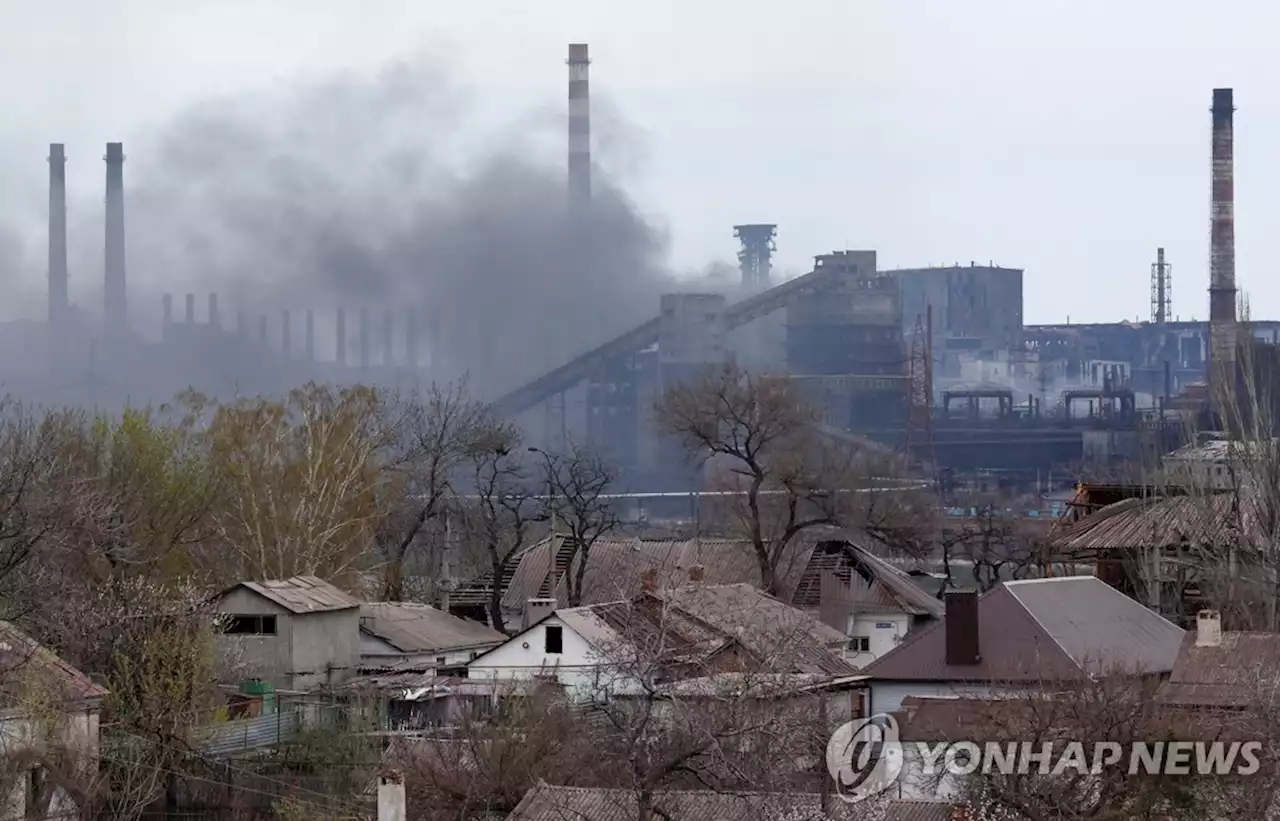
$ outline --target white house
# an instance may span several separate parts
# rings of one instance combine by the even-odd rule
[[[101,706],[106,690],[8,622],[0,622],[0,735],[0,754],[5,758],[0,777],[0,798],[5,818],[76,817],[79,797],[97,772],[99,753],[99,722]]]
[[[1037,686],[1046,681],[1064,681],[1111,672],[1162,676],[1172,671],[1185,631],[1092,575],[1004,582],[980,597],[975,591],[957,591],[947,594],[945,620],[923,630],[864,669],[869,692],[869,713],[896,713],[907,696],[983,696],[1011,688]]]
[[[792,674],[809,676],[808,682],[852,677],[857,671],[840,656],[846,637],[803,612],[746,584],[708,586],[692,585],[672,590],[644,592],[632,599],[576,608],[558,609],[538,617],[538,608],[554,607],[553,601],[533,600],[522,631],[503,644],[479,656],[468,665],[470,679],[544,680],[560,684],[575,698],[584,699],[603,694],[629,694],[638,688],[638,680],[661,683],[728,673]]]

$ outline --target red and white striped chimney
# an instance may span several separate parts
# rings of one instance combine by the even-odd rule
[[[589,61],[587,44],[570,44],[568,61],[569,73],[568,102],[568,183],[570,206],[577,208],[584,206],[591,199],[590,114],[589,91]]]

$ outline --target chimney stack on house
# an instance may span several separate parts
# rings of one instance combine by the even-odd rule
[[[943,627],[945,634],[945,663],[950,666],[972,666],[981,663],[979,623],[979,594],[973,590],[955,590],[947,592],[945,600],[945,619]]]
[[[696,584],[700,583],[704,580],[705,572],[705,567],[701,565],[693,565],[688,568],[688,579],[691,584]]]
[[[553,598],[531,598],[526,601],[522,614],[522,629],[527,629],[555,611],[558,606],[558,601]]]
[[[641,589],[643,593],[653,593],[657,591],[658,585],[658,570],[651,568],[644,571],[641,578]]]
[[[1220,647],[1222,643],[1222,637],[1221,616],[1219,610],[1200,610],[1197,616],[1195,647]]]

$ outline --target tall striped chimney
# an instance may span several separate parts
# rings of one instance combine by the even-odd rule
[[[1210,365],[1209,382],[1213,401],[1220,402],[1235,383],[1236,337],[1236,302],[1234,212],[1233,125],[1233,92],[1231,88],[1213,89],[1211,158],[1210,315]]]
[[[66,320],[69,310],[67,250],[67,226],[65,172],[66,158],[64,144],[49,145],[49,202],[48,225],[49,234],[48,257],[48,319],[51,329],[62,325]]]
[[[125,253],[125,224],[123,182],[123,164],[125,159],[121,143],[107,143],[105,157],[106,167],[105,249],[104,262],[104,319],[106,334],[109,338],[122,338],[128,334],[128,322]]]
[[[577,209],[585,206],[591,199],[590,114],[589,93],[589,61],[587,44],[570,44],[568,60],[569,74],[568,99],[568,182],[570,207]]]

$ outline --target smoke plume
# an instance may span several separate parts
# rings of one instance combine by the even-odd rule
[[[675,286],[664,265],[666,242],[662,231],[645,221],[625,195],[596,169],[592,208],[579,222],[571,223],[566,208],[563,118],[525,117],[522,133],[477,134],[464,93],[431,67],[400,63],[375,74],[336,76],[271,95],[206,102],[183,114],[129,153],[126,169],[131,300],[136,318],[155,313],[162,292],[221,292],[224,322],[239,308],[251,312],[316,309],[319,337],[339,306],[347,309],[348,340],[355,339],[355,316],[361,307],[380,321],[384,308],[394,308],[400,337],[406,309],[417,310],[424,347],[434,338],[437,373],[447,378],[469,372],[474,386],[488,395],[514,386],[655,314],[660,293]],[[539,144],[558,145],[559,153],[539,152]]]

